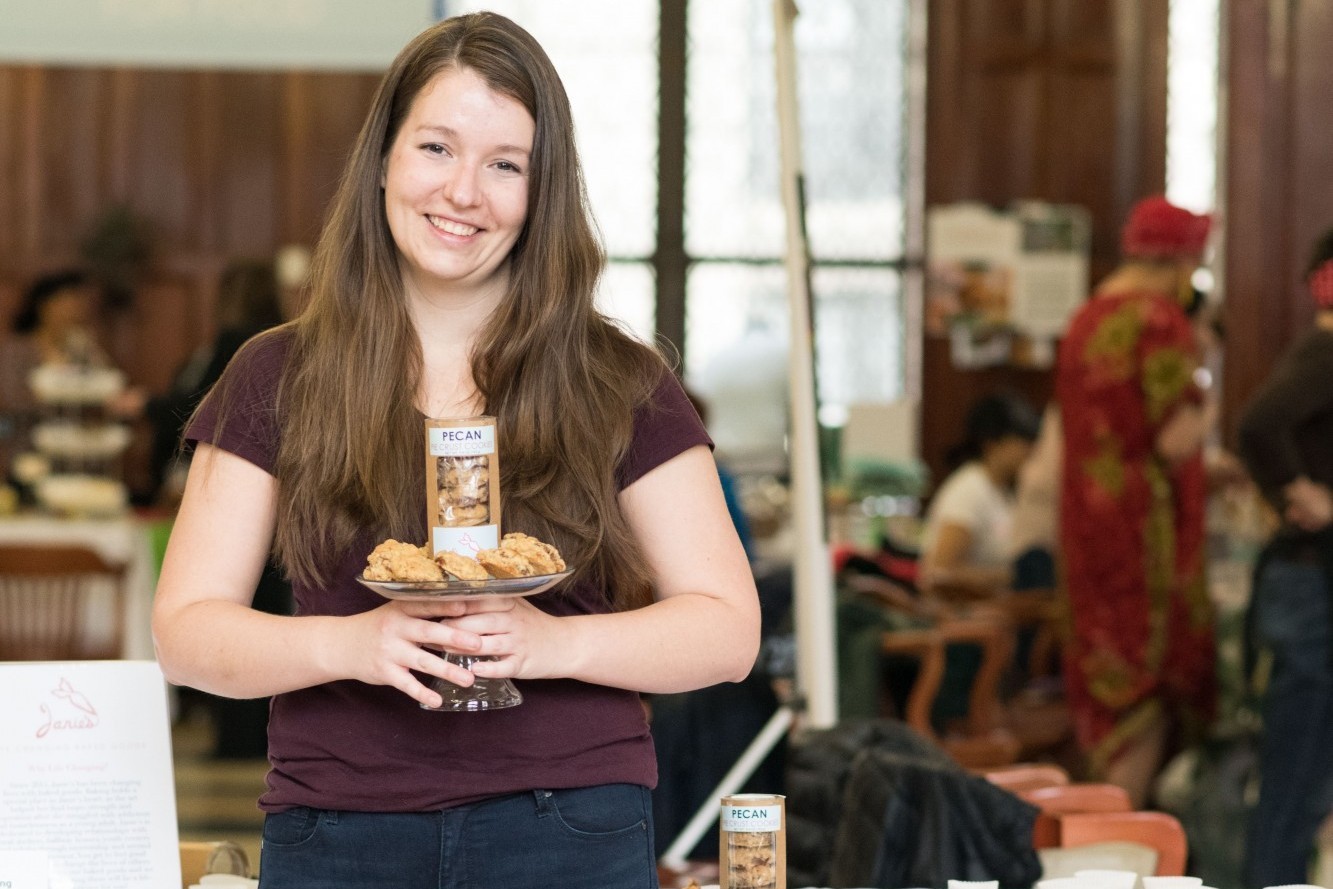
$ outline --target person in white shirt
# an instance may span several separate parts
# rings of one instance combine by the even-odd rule
[[[944,481],[932,499],[926,517],[921,544],[920,583],[925,591],[963,598],[981,598],[1011,586],[1013,578],[1013,555],[1012,530],[1015,484],[1040,430],[1040,417],[1024,399],[1011,393],[982,396],[968,412],[963,441],[950,453],[950,462],[957,467]]]

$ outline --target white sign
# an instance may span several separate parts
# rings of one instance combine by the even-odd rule
[[[722,830],[729,832],[772,832],[782,829],[782,805],[762,806],[723,805],[720,818]]]
[[[1070,317],[1087,299],[1090,285],[1089,270],[1091,220],[1087,211],[1077,206],[1025,203],[1018,207],[1015,214],[1022,228],[1022,248],[1015,265],[1014,294],[1011,320],[1015,327],[1034,336],[1055,337],[1062,334]]]
[[[157,0],[6,0],[0,30],[0,62],[47,64],[157,66],[204,68],[214,67],[384,70],[408,40],[437,20],[445,5],[436,0]]]
[[[43,852],[0,852],[0,889],[48,889],[50,882],[49,857]]]
[[[45,662],[0,664],[0,857],[0,865],[34,855],[49,858],[50,889],[178,889],[181,883],[166,684],[156,662],[112,661],[103,662]]]

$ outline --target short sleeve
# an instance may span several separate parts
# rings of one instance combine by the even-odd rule
[[[283,332],[253,338],[236,353],[187,426],[184,437],[188,444],[208,443],[241,457],[274,475],[280,430],[277,413],[277,390],[290,346],[290,334]]]
[[[964,469],[957,473],[943,485],[931,505],[930,514],[931,524],[937,528],[945,524],[956,525],[974,533],[982,523],[982,514],[987,503],[981,477],[977,473]]]
[[[691,448],[701,444],[712,448],[713,444],[700,418],[674,374],[667,372],[648,401],[635,411],[633,435],[629,449],[617,469],[617,482],[621,491],[658,466]]]

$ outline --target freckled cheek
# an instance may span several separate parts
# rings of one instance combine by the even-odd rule
[[[526,221],[527,209],[527,195],[525,190],[520,193],[506,195],[503,204],[504,218],[509,221],[511,225],[520,226]]]
[[[431,176],[428,171],[414,170],[408,170],[399,178],[398,187],[400,199],[409,203],[414,203],[427,200],[438,191],[441,185],[437,177]]]

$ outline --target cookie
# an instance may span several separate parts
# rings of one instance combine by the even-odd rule
[[[566,570],[566,564],[559,552],[554,546],[539,539],[519,532],[512,532],[504,535],[500,545],[501,549],[512,551],[522,556],[533,567],[535,574],[553,574]]]
[[[491,499],[489,458],[482,456],[449,456],[436,458],[435,469],[438,488],[437,500],[439,524],[454,527],[484,524],[490,520]]]
[[[368,556],[364,576],[367,580],[382,581],[438,581],[443,579],[442,570],[431,560],[424,547],[391,539],[378,545]]]
[[[492,575],[497,578],[508,578],[533,576],[539,573],[527,559],[512,550],[500,548],[482,549],[477,556],[477,561]]]
[[[739,889],[765,889],[776,884],[776,860],[771,847],[752,847],[740,846],[730,849],[729,863],[730,885]],[[771,840],[771,835],[760,835],[767,838]]]
[[[452,551],[443,551],[436,554],[434,561],[445,573],[462,580],[487,580],[489,576],[485,568],[477,561]]]

